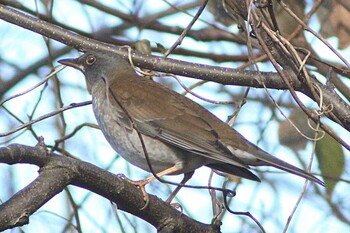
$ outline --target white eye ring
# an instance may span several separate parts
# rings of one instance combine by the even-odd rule
[[[86,59],[86,61],[85,61],[87,65],[91,66],[93,64],[96,62],[96,57],[93,55],[89,55]]]

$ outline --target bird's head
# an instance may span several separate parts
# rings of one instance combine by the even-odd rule
[[[118,73],[122,73],[120,71],[124,69],[131,69],[130,65],[122,56],[112,53],[103,52],[97,51],[90,51],[85,53],[81,56],[77,58],[69,59],[64,59],[57,61],[64,65],[72,67],[81,71],[85,75],[88,89],[89,93],[91,93],[91,88],[103,79],[108,80],[118,77]]]

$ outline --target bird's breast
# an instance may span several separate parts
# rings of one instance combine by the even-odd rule
[[[142,140],[146,148],[146,152],[144,151],[140,136],[133,127],[132,120],[128,114],[124,112],[122,107],[115,101],[110,100],[100,93],[97,95],[93,93],[93,110],[97,121],[105,137],[114,150],[127,161],[140,168],[147,171],[151,171],[147,162],[146,153],[152,166],[152,170],[157,173],[173,166],[176,164],[182,164],[186,165],[183,170],[178,172],[177,174],[191,171],[203,165],[203,162],[201,156],[192,155],[187,152],[146,135],[141,134]]]

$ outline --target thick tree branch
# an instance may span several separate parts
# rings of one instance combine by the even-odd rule
[[[142,192],[135,186],[129,183],[123,176],[115,175],[93,165],[85,162],[63,156],[48,153],[44,145],[33,147],[17,144],[13,144],[9,146],[0,148],[0,163],[11,164],[9,165],[23,163],[36,165],[40,167],[39,176],[26,187],[17,193],[7,201],[0,205],[0,231],[24,225],[29,223],[29,217],[44,204],[70,184],[87,189],[108,199],[116,204],[118,208],[141,218],[148,222],[158,229],[159,232],[219,232],[219,226],[213,226],[201,223],[190,218],[171,207],[155,196],[149,195],[150,201],[148,206],[144,209],[140,210],[145,204],[143,198]]]
[[[235,69],[226,68],[179,61],[180,60],[166,59],[162,57],[147,55],[132,51],[131,55],[135,64],[140,67],[157,71],[190,77],[210,81],[214,81],[222,84],[231,85],[250,86],[252,87],[263,88],[262,82],[266,82],[269,88],[278,89],[287,89],[276,73],[270,72],[263,72],[263,73],[243,71]],[[6,21],[53,39],[81,51],[86,51],[99,49],[114,52],[126,58],[129,56],[127,48],[105,43],[86,37],[80,35],[54,25],[47,22],[19,12],[0,4],[0,18]],[[294,84],[300,89],[297,82],[292,84]]]

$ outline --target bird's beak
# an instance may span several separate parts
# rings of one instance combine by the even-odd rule
[[[72,67],[77,69],[83,72],[84,72],[84,66],[82,66],[82,65],[78,63],[78,59],[62,59],[58,61],[60,63],[64,65]]]

